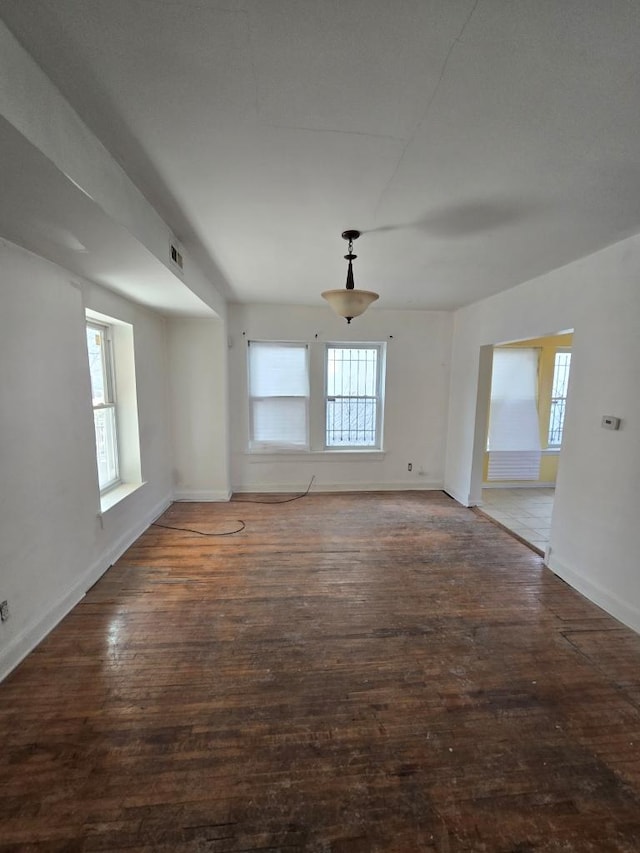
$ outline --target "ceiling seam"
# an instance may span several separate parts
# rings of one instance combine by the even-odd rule
[[[367,137],[375,139],[384,139],[397,142],[407,142],[408,140],[404,137],[395,136],[388,134],[381,134],[362,131],[347,130],[330,128],[319,128],[291,125],[264,122],[260,122],[263,127],[270,127],[275,129],[292,130],[314,133],[326,133]]]
[[[243,9],[237,9],[236,13],[243,16],[246,23],[246,30],[247,46],[249,62],[254,89],[254,105],[256,120],[260,122],[260,109],[259,90],[258,75],[254,57],[253,44],[253,28],[251,22],[249,10]]]
[[[481,0],[476,0],[463,24],[458,34],[452,41],[445,57],[435,86],[422,115],[416,124],[399,157],[395,168],[382,190],[377,204],[374,211],[374,222],[377,221],[378,213],[383,201],[384,197],[399,171],[409,147],[420,129],[425,123],[432,105],[436,97],[445,74],[448,63],[455,47],[459,43],[473,16]]]

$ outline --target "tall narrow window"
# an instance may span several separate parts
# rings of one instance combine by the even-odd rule
[[[381,422],[382,410],[381,387],[381,346],[328,344],[326,350],[326,431],[325,444],[327,448],[344,447],[379,448],[381,443]]]
[[[102,494],[120,482],[116,408],[110,327],[89,321],[86,326],[87,344],[92,395],[99,485]]]
[[[557,351],[555,356],[548,438],[549,447],[559,447],[562,443],[567,394],[571,360],[571,351]]]
[[[308,435],[309,384],[308,373],[308,353],[306,344],[298,343],[249,341],[249,368],[250,445],[254,448],[278,448],[307,449],[309,444]]]

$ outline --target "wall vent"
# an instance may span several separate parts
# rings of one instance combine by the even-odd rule
[[[171,243],[170,250],[171,261],[182,270],[183,268],[183,257],[181,253],[175,245]]]

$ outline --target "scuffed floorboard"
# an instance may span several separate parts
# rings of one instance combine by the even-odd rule
[[[229,851],[310,851],[314,853],[540,853],[638,853],[640,849],[640,639],[544,569],[541,559],[492,523],[438,493],[313,494],[283,505],[270,496],[243,496],[228,504],[173,504],[160,522],[219,534],[247,524],[239,534],[215,537],[151,526],[62,623],[0,687],[0,851]]]

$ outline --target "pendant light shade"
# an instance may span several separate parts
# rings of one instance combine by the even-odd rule
[[[358,257],[352,252],[353,246],[353,241],[360,236],[360,232],[356,230],[349,230],[342,233],[343,238],[348,241],[348,254],[344,256],[348,263],[347,279],[345,288],[325,291],[321,295],[326,300],[337,315],[345,318],[349,325],[352,318],[362,315],[370,304],[379,298],[378,294],[372,291],[360,290],[355,288],[352,262]]]

